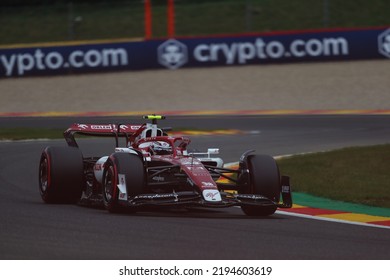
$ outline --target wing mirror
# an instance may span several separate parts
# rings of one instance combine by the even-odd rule
[[[214,155],[219,154],[219,148],[208,148],[207,153],[210,158],[210,155]]]

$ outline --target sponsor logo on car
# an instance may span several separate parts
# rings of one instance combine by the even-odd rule
[[[119,190],[119,199],[122,200],[127,200],[127,192],[126,183],[126,179],[124,174],[118,174],[118,176],[119,184],[117,186]]]
[[[238,198],[243,199],[267,199],[267,198],[261,195],[249,194],[241,194],[237,195]]]
[[[205,200],[211,202],[215,202],[222,201],[222,200],[221,196],[218,190],[214,189],[203,190],[203,196]]]
[[[89,128],[88,127],[88,125],[82,124],[78,124],[78,128],[85,129]]]
[[[156,199],[173,198],[177,198],[178,195],[175,193],[171,193],[167,194],[154,194],[138,195],[133,198],[135,199]]]
[[[211,199],[212,200],[216,200],[216,195],[217,197],[218,193],[212,193],[210,192],[206,194],[206,197]]]
[[[110,125],[91,125],[91,129],[102,130],[108,129],[112,129],[112,126]]]
[[[152,178],[154,181],[161,182],[165,181],[165,178],[161,176],[155,176]]]

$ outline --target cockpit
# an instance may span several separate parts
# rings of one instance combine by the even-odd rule
[[[138,149],[139,148],[144,151],[151,154],[152,155],[169,155],[173,154],[173,148],[170,144],[170,143],[163,141],[148,141],[138,145]]]

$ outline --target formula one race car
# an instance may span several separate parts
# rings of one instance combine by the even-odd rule
[[[47,203],[85,203],[102,204],[110,213],[126,209],[132,213],[150,206],[153,210],[157,206],[182,207],[186,208],[197,207],[210,207],[214,208],[240,206],[245,214],[252,216],[265,216],[273,214],[277,208],[288,208],[292,206],[291,190],[288,176],[280,176],[278,167],[274,159],[267,155],[257,155],[250,151],[246,152],[241,156],[238,169],[224,168],[222,158],[212,157],[220,151],[216,148],[210,149],[205,153],[190,153],[187,148],[191,141],[188,137],[167,136],[167,129],[157,127],[157,121],[166,118],[162,116],[151,115],[143,117],[153,122],[140,125],[122,124],[74,124],[63,133],[68,147],[48,147],[42,152],[39,168],[39,188],[42,199]],[[94,136],[108,136],[116,139],[116,151],[106,156],[84,157],[75,139],[75,134]],[[126,147],[119,147],[119,137],[125,138]]]

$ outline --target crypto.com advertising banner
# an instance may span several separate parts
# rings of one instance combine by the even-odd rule
[[[246,36],[236,36],[158,40],[134,42],[81,44],[34,47],[8,48],[0,48],[0,77],[16,77],[61,74],[127,70],[164,69],[175,69],[189,67],[200,67],[279,63],[322,61],[330,61],[390,58],[390,29],[382,28],[375,28],[371,29],[357,30],[299,32],[255,34]]]

